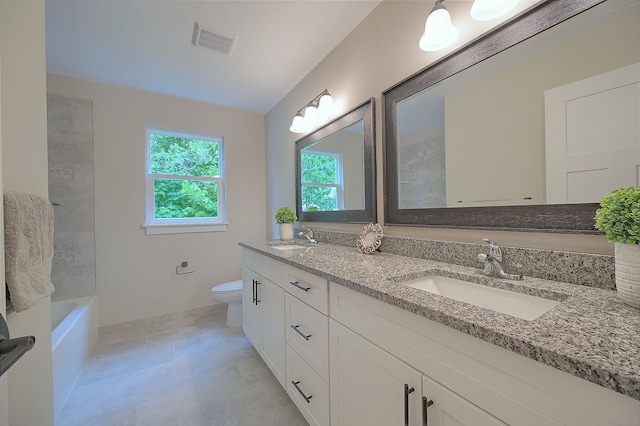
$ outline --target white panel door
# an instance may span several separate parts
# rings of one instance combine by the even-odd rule
[[[503,426],[507,425],[493,416],[426,376],[423,376],[423,397],[429,402],[428,406],[422,407],[426,415],[424,419],[423,424],[439,426]]]
[[[419,372],[362,337],[333,320],[330,320],[330,406],[332,426],[393,426],[405,424],[405,417],[408,413],[408,425],[421,425],[421,376]],[[407,396],[407,405],[405,408],[405,392]]]
[[[259,303],[262,304],[262,318],[261,322],[262,348],[261,354],[264,360],[271,370],[282,386],[286,388],[285,381],[285,332],[284,328],[285,318],[284,290],[264,277],[260,277],[259,284]]]
[[[242,273],[243,275],[243,331],[259,353],[262,349],[261,342],[261,306],[256,301],[259,297],[259,288],[256,288],[256,281],[260,279],[259,275],[245,266]]]
[[[640,64],[634,64],[622,68],[562,86],[545,92],[546,183],[547,203],[582,203],[597,202],[612,190],[617,188],[638,185],[640,162]]]

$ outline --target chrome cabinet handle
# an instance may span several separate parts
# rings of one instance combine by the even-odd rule
[[[428,417],[427,408],[434,404],[433,400],[429,400],[427,397],[423,396],[422,399],[423,420],[423,426],[428,426]]]
[[[290,284],[306,292],[308,292],[310,289],[310,287],[305,287],[301,285],[296,281],[290,281]]]
[[[405,426],[409,426],[409,394],[410,394],[416,390],[412,386],[410,389],[408,384],[404,384],[404,424]]]
[[[292,330],[293,329],[301,336],[306,340],[308,341],[311,336],[310,334],[308,335],[307,335],[303,333],[299,330],[299,325],[291,325]]]
[[[296,389],[301,395],[305,400],[309,404],[312,397],[311,395],[307,396],[305,394],[300,388],[298,385],[301,382],[299,381],[292,381],[291,383],[293,384]]]

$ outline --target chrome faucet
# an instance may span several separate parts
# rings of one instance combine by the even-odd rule
[[[500,246],[493,241],[486,238],[482,239],[489,244],[489,254],[482,253],[478,254],[477,259],[485,264],[483,269],[476,269],[476,273],[483,274],[489,276],[494,276],[507,279],[518,280],[522,279],[522,275],[516,274],[510,274],[505,272],[500,262],[502,262],[502,255]]]
[[[301,231],[298,234],[298,236],[306,238],[309,245],[313,245],[317,244],[317,240],[315,239],[314,232],[311,228],[303,226]]]

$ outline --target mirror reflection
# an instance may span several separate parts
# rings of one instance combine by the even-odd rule
[[[601,197],[615,187],[637,184],[640,173],[640,143],[638,83],[640,24],[640,3],[636,0],[586,0],[579,2],[542,2],[383,92],[384,111],[385,177],[385,224],[398,224],[509,230],[598,233],[593,226],[593,215]],[[619,168],[625,168],[625,180],[619,180]],[[603,86],[598,82],[604,78],[614,83]],[[577,86],[589,88],[576,95]]]
[[[398,203],[400,209],[518,205],[556,203],[594,203],[615,187],[637,185],[635,164],[629,169],[633,178],[621,182],[601,170],[623,162],[629,153],[620,148],[635,148],[639,153],[637,108],[632,110],[633,96],[615,95],[614,91],[634,83],[625,81],[606,89],[583,90],[579,103],[565,97],[550,105],[544,95],[580,80],[587,79],[640,61],[640,3],[636,1],[610,0],[491,58],[397,103]],[[566,107],[579,116],[573,118],[574,127],[564,131],[577,135],[573,141],[564,141],[562,135],[549,150],[544,141],[553,130],[544,115],[550,108],[561,109]],[[549,169],[558,161],[573,162],[579,161],[566,151],[586,151],[608,156],[615,145],[618,155],[606,165],[593,165],[594,159],[582,159],[580,165],[567,166],[558,177],[547,176]],[[583,99],[608,89],[609,95],[592,99],[590,107]],[[551,196],[555,187],[569,186],[563,196]],[[621,123],[619,116],[630,116],[626,123]],[[588,136],[596,134],[600,139],[588,141]],[[588,81],[586,87],[596,84]]]
[[[375,216],[374,159],[373,98],[363,104],[296,142],[296,167],[297,213],[301,221],[373,222]]]
[[[360,120],[354,124],[338,131],[302,149],[300,154],[301,166],[301,188],[302,202],[301,207],[303,212],[318,211],[353,210],[364,209],[364,121]]]

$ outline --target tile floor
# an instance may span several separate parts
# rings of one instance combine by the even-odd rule
[[[56,421],[56,426],[209,426],[299,426],[307,423],[239,328],[230,328],[225,326],[226,304],[219,304],[185,312],[101,328],[98,342],[73,391]]]

